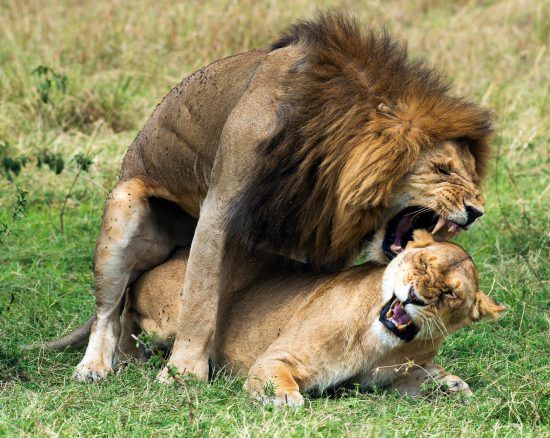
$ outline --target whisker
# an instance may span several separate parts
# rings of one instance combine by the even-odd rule
[[[433,336],[432,325],[431,321],[427,319],[425,319],[426,325],[428,328],[430,335],[430,339],[432,343],[433,348],[435,349],[435,345]]]
[[[430,208],[426,207],[419,207],[419,208],[409,213],[407,213],[407,215],[416,214],[426,211],[430,210]]]
[[[418,215],[431,210],[427,207],[422,207],[408,214],[409,215],[414,214],[411,219],[412,220],[418,216]]]
[[[439,325],[439,321],[438,321],[436,316],[435,315],[432,317],[432,321],[442,335],[445,336],[445,335],[441,329],[441,326]]]
[[[449,335],[449,333],[444,323],[441,318],[437,315],[435,315],[434,318],[438,321],[439,321],[440,326],[442,327],[445,332],[445,335],[443,336]]]
[[[434,315],[433,320],[432,320],[434,324],[437,328],[443,337],[445,337],[446,336],[442,329],[442,328],[439,321],[437,320],[437,316]]]

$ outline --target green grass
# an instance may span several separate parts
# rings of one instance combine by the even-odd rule
[[[266,43],[297,16],[312,14],[315,6],[303,0],[293,2],[185,3],[142,1],[119,7],[120,2],[48,2],[7,0],[0,2],[0,142],[9,142],[11,154],[32,154],[45,148],[68,158],[86,150],[96,130],[103,124],[91,150],[95,165],[78,180],[67,207],[64,235],[59,232],[59,211],[77,170],[70,161],[60,176],[29,163],[12,183],[0,178],[0,223],[9,223],[17,186],[29,192],[26,218],[16,220],[0,251],[0,435],[222,434],[243,435],[402,435],[549,435],[550,393],[549,346],[548,153],[549,3],[523,0],[466,2],[435,1],[339,2],[370,22],[382,22],[408,42],[412,52],[426,56],[453,78],[458,89],[496,110],[499,130],[495,142],[496,158],[487,181],[487,213],[477,228],[459,238],[480,268],[482,290],[511,307],[507,315],[496,323],[481,324],[450,336],[441,351],[437,362],[469,383],[475,395],[469,399],[446,397],[436,393],[415,400],[382,393],[358,394],[350,391],[338,398],[308,398],[303,410],[275,409],[258,405],[242,392],[242,380],[231,380],[219,373],[211,384],[188,382],[194,406],[189,407],[182,386],[165,387],[155,382],[156,369],[131,367],[98,385],[77,384],[69,378],[83,353],[20,352],[19,345],[62,335],[88,318],[92,311],[92,250],[99,227],[105,194],[115,181],[121,157],[152,108],[180,78],[216,58]],[[36,88],[40,79],[30,72],[39,65],[47,65],[67,78],[67,91],[53,90],[50,104],[41,102]]]

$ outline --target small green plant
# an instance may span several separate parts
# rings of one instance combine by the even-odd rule
[[[135,339],[136,343],[136,347],[142,346],[148,349],[151,349],[154,343],[153,336],[147,332],[143,331],[137,336],[131,336]]]
[[[99,133],[105,122],[102,122],[96,130],[89,143],[85,153],[78,153],[73,157],[72,161],[77,164],[78,168],[72,183],[65,197],[65,199],[60,212],[60,231],[62,235],[64,232],[64,216],[67,203],[72,194],[74,187],[82,172],[88,172],[89,168],[93,164],[93,160],[90,156],[92,148],[96,138]]]
[[[37,91],[40,97],[41,101],[45,104],[52,102],[50,93],[55,89],[64,94],[66,93],[68,81],[67,77],[56,72],[49,66],[40,65],[31,72],[31,74],[38,77],[40,81],[37,85]]]
[[[12,229],[16,222],[24,217],[26,212],[27,206],[27,198],[28,192],[25,191],[18,187],[16,189],[16,198],[13,204],[12,208],[11,221],[8,223],[0,223],[0,247],[4,245],[6,238],[11,234],[13,234]]]
[[[276,393],[276,384],[272,381],[270,380],[265,383],[263,389],[265,396],[270,397],[274,397]]]
[[[27,157],[25,155],[11,156],[10,153],[11,148],[8,142],[0,142],[0,156],[1,166],[0,170],[2,174],[7,179],[11,182],[13,182],[14,178],[18,176],[22,168],[26,165],[27,161]]]
[[[31,158],[22,154],[15,156],[8,142],[2,142],[0,145],[0,172],[5,178],[11,182],[19,175],[22,169]],[[85,153],[80,152],[75,154],[70,161],[76,165],[77,171],[70,187],[65,197],[60,213],[60,232],[64,234],[64,216],[68,200],[71,196],[76,183],[82,172],[88,172],[93,164],[93,158],[90,157],[91,148],[96,137],[103,124],[103,122],[97,130]],[[36,155],[36,166],[40,169],[45,166],[57,175],[61,174],[65,168],[65,160],[59,152],[53,152],[47,149],[41,149]]]
[[[48,150],[42,150],[37,154],[36,161],[37,166],[40,170],[41,167],[45,165],[52,171],[56,174],[60,174],[64,170],[65,162],[61,154],[52,152]]]
[[[182,375],[173,364],[168,364],[167,366],[168,374],[172,379],[181,386],[184,392],[185,398],[183,403],[186,407],[188,412],[190,422],[194,422],[196,410],[199,403],[198,400],[198,396],[196,391],[194,391],[194,402],[191,398],[191,394],[188,386],[186,380],[190,375]]]
[[[163,352],[155,347],[155,334],[150,334],[144,331],[143,331],[137,336],[132,335],[136,342],[136,348],[141,346],[146,349],[151,351],[152,353],[146,364],[149,367],[155,369],[160,369],[165,365],[166,361],[164,357]]]
[[[58,152],[53,152],[47,149],[43,149],[38,152],[35,157],[22,154],[14,155],[9,144],[5,142],[0,144],[0,173],[11,182],[21,173],[22,168],[26,166],[27,162],[32,161],[36,161],[36,166],[40,169],[46,167],[57,175],[61,174],[65,168],[66,159]],[[76,165],[78,171],[88,172],[93,164],[93,158],[81,152],[74,154],[70,161]]]
[[[93,159],[86,155],[82,153],[78,153],[73,156],[73,157],[71,161],[76,164],[79,169],[83,171],[88,172],[88,171],[93,163]]]

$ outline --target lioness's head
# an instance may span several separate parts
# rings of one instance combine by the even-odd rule
[[[414,239],[405,250],[395,257],[385,270],[382,291],[385,304],[382,308],[379,320],[388,330],[401,340],[444,338],[448,334],[474,322],[486,318],[497,319],[506,308],[480,291],[477,271],[469,255],[458,245],[446,242],[435,242],[427,231],[419,230],[414,232]]]
[[[367,246],[369,259],[384,262],[391,260],[406,247],[407,243],[412,240],[414,229],[428,229],[437,240],[447,240],[463,230],[469,229],[484,212],[484,200],[480,190],[480,179],[476,169],[476,159],[465,145],[454,142],[447,142],[436,148],[424,151],[411,170],[403,178],[397,186],[391,198],[390,205],[383,212],[382,222],[373,239]]]

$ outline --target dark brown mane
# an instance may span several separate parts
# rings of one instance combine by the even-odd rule
[[[449,95],[449,84],[423,62],[410,60],[405,47],[390,38],[387,33],[364,29],[354,20],[342,14],[320,13],[315,21],[304,21],[294,25],[285,35],[272,45],[272,51],[292,44],[303,48],[304,57],[289,75],[287,97],[280,109],[280,131],[258,148],[263,162],[251,179],[250,186],[234,200],[228,224],[230,238],[246,247],[263,246],[276,250],[289,251],[304,255],[315,266],[334,266],[351,255],[367,234],[375,230],[379,210],[387,205],[394,186],[414,164],[422,148],[434,147],[442,141],[457,140],[468,146],[475,157],[478,173],[482,177],[489,152],[491,129],[491,113],[464,99]]]

